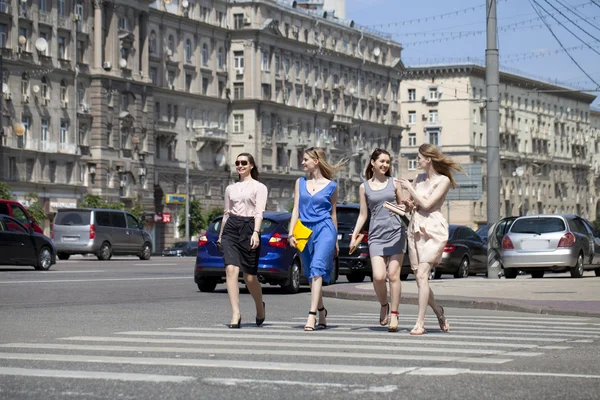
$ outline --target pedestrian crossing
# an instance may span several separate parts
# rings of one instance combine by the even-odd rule
[[[390,333],[378,324],[378,314],[357,313],[327,317],[328,329],[305,333],[302,328],[307,317],[299,317],[288,320],[267,321],[261,328],[248,323],[239,330],[231,330],[224,325],[159,327],[155,330],[131,330],[115,332],[109,335],[67,336],[41,342],[22,342],[0,343],[0,384],[9,377],[30,376],[60,379],[87,379],[162,383],[200,382],[205,384],[252,385],[268,384],[295,385],[305,381],[255,378],[255,371],[310,374],[311,382],[318,384],[323,374],[340,375],[455,375],[460,374],[527,375],[528,371],[515,371],[510,365],[522,360],[541,358],[549,354],[596,342],[600,337],[600,328],[594,319],[544,316],[518,317],[455,315],[450,316],[451,332],[440,331],[435,317],[425,318],[429,334],[416,337],[408,334],[415,317],[400,316],[400,332]],[[235,377],[223,378],[222,371],[238,371]],[[571,375],[599,380],[599,375]],[[130,372],[115,372],[115,368],[122,368]],[[153,367],[152,373],[148,373],[148,366]]]

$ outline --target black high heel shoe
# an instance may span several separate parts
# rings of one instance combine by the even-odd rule
[[[320,322],[320,318],[319,317],[319,322],[317,326],[317,329],[326,329],[328,324]],[[318,310],[319,313],[324,311],[325,314],[324,319],[327,317],[328,313],[326,308],[324,307],[323,307],[319,309]]]
[[[261,318],[256,317],[256,324],[257,326],[261,326],[264,322],[266,317],[266,306],[264,302],[262,302],[263,308],[263,317]]]
[[[241,326],[241,313],[238,320],[239,321],[235,324],[230,324],[227,326],[231,329],[239,329]]]

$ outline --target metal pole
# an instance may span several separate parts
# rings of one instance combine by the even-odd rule
[[[185,182],[186,187],[185,214],[185,235],[186,241],[190,241],[189,228],[189,220],[190,216],[189,203],[189,154],[188,143],[186,140],[186,178]]]
[[[487,45],[486,52],[486,64],[487,116],[486,120],[487,134],[487,224],[496,223],[499,219],[500,183],[501,185],[500,170],[499,137],[499,53],[497,43],[497,0],[486,0]],[[500,263],[493,251],[488,247],[488,278],[499,278],[501,272]]]

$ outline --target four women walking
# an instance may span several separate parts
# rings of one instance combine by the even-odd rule
[[[424,319],[427,305],[431,306],[438,319],[441,331],[448,331],[450,326],[442,307],[437,305],[428,281],[431,269],[439,264],[448,238],[448,224],[440,211],[450,187],[455,187],[453,172],[463,171],[459,164],[443,154],[434,145],[424,144],[419,147],[417,165],[425,171],[412,182],[404,178],[392,179],[391,155],[384,149],[374,149],[365,172],[366,181],[360,186],[360,213],[352,234],[351,247],[358,243],[363,226],[370,217],[368,239],[374,289],[381,306],[379,322],[382,326],[388,325],[388,331],[395,332],[398,328],[398,311],[401,294],[400,272],[407,241],[411,265],[418,287],[418,317],[410,335],[425,335]],[[295,183],[294,203],[290,224],[289,244],[298,249],[302,265],[311,287],[311,301],[305,331],[327,328],[327,310],[323,303],[322,284],[331,280],[334,267],[334,258],[339,251],[338,244],[336,204],[338,196],[337,184],[333,179],[336,172],[345,163],[329,164],[324,149],[311,147],[305,150],[302,165],[309,178],[299,178]],[[238,280],[240,268],[256,307],[256,325],[261,325],[265,319],[265,305],[262,299],[261,286],[257,279],[258,261],[260,250],[260,230],[268,194],[267,187],[258,181],[258,171],[252,155],[244,152],[237,157],[235,164],[240,178],[239,182],[228,186],[225,192],[225,211],[218,242],[223,248],[228,293],[232,309],[230,328],[239,328],[241,321]],[[304,226],[305,237],[294,237],[293,233],[297,223]],[[403,216],[412,213],[407,232]],[[386,277],[390,285],[390,304],[388,300]],[[408,196],[403,199],[402,188],[408,192]]]

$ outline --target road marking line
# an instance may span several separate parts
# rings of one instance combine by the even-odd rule
[[[575,343],[592,343],[595,341],[591,340],[572,340],[568,342]]]
[[[63,340],[91,342],[100,342],[141,343],[174,344],[202,345],[207,344],[211,341],[204,339],[200,340],[188,339],[161,339],[142,337],[144,338],[118,337],[109,337],[81,336],[79,337],[68,337],[58,339]],[[426,343],[413,338],[402,339],[401,344],[412,344],[416,343],[429,345],[433,344],[440,345],[474,346],[503,347],[513,349],[523,348],[524,349],[537,349],[538,345],[528,344],[513,344],[478,342],[461,342],[458,345],[456,341],[431,340]],[[287,343],[281,343],[269,341],[268,345],[274,347],[287,347]],[[331,348],[331,344],[310,343],[311,347],[319,347]],[[368,342],[389,344],[391,340],[379,340],[373,339]],[[561,349],[567,349],[571,347],[555,346]],[[256,344],[261,343],[253,340],[250,344]],[[336,338],[332,338],[335,342],[341,342]],[[238,345],[242,345],[240,341],[235,341]],[[218,345],[224,341],[216,341]],[[385,348],[378,344],[377,348]],[[336,346],[345,346],[337,343]],[[361,345],[349,345],[353,347]],[[301,345],[305,348],[307,345]]]
[[[43,274],[49,274],[54,275],[52,274],[69,273],[89,273],[106,272],[103,270],[95,270],[75,271],[66,271],[53,270],[49,271],[41,271],[38,273]]]
[[[522,326],[522,321],[506,321],[506,323],[496,320],[475,319],[465,318],[456,318],[450,314],[448,318],[457,323],[464,324],[469,323],[476,324],[480,326],[490,323],[494,326]],[[375,315],[367,317],[347,316],[342,316],[335,314],[337,315],[328,316],[328,320],[338,321],[353,321],[351,322],[365,321],[365,323],[379,320],[379,315]],[[546,321],[535,320],[533,321],[528,321],[536,324],[556,326],[558,322],[562,322],[558,326],[568,325],[569,326],[588,326],[592,329],[600,330],[600,328],[593,328],[593,325],[588,322],[566,321]],[[414,321],[415,318],[410,316],[400,316],[399,321]],[[437,317],[426,317],[425,322],[437,322]],[[305,321],[306,317],[294,317],[293,320]]]
[[[377,386],[371,386],[352,384],[347,384],[320,382],[294,381],[276,380],[254,379],[220,378],[204,378],[203,381],[209,384],[228,386],[236,386],[242,384],[265,384],[269,386],[275,385],[294,386],[311,387],[320,390],[331,388],[346,390],[352,393],[390,393],[395,391],[399,388],[395,385]]]
[[[415,369],[415,367],[389,367],[334,364],[300,363],[260,362],[237,360],[214,360],[171,358],[158,358],[111,356],[81,355],[51,354],[5,353],[0,353],[0,359],[11,360],[48,361],[115,364],[148,365],[158,365],[233,369],[256,370],[289,371],[317,373],[331,373],[346,374],[399,375]]]
[[[537,322],[540,321],[548,321],[555,322],[564,321],[568,322],[573,321],[578,321],[582,322],[594,320],[591,318],[563,317],[539,317],[531,316],[533,317],[492,316],[463,315],[456,315],[452,314],[452,318],[480,319],[501,320],[513,321],[514,320],[523,320],[528,322],[533,321]],[[357,316],[365,316],[369,317],[378,318],[380,314],[368,313],[357,313],[355,314],[348,315],[348,317]],[[426,317],[426,319],[429,318],[433,319],[435,317]],[[599,326],[600,324],[594,324]]]
[[[113,281],[137,281],[160,280],[190,280],[190,278],[186,276],[187,277],[156,277],[134,278],[110,278],[88,279],[59,280],[41,280],[19,281],[0,281],[0,284],[30,283],[60,283],[83,282],[90,282]]]
[[[137,264],[133,264],[133,266],[174,266],[179,265],[181,264],[172,263],[154,264],[147,264],[139,263]]]
[[[210,334],[211,333],[190,332],[135,331],[117,332],[117,335],[159,336],[209,337],[226,338],[239,338],[268,339],[290,340],[290,335],[273,335],[261,333],[257,334],[231,333],[226,332]],[[467,345],[471,344],[473,338],[483,338],[475,336],[455,335],[448,333],[438,334],[440,335],[429,334],[416,338],[410,338],[412,342],[419,341],[419,343],[425,344],[431,340],[430,338],[458,338],[470,340],[467,342],[463,342]],[[393,340],[391,336],[387,339],[377,339],[356,337],[352,338],[347,338],[353,334],[347,331],[346,337],[334,338],[328,339],[337,342],[343,341],[352,342],[368,342],[375,341],[388,343]],[[497,341],[511,340],[534,341],[545,342],[552,341],[563,342],[569,340],[569,338],[551,340],[538,338],[508,338],[495,336],[487,336],[486,339],[493,339]],[[304,332],[304,336],[300,335],[294,337],[295,340],[308,341],[325,341],[324,336],[320,335],[315,335],[309,336]],[[409,336],[398,335],[397,340],[404,342],[408,340]],[[455,344],[461,342],[453,341]]]
[[[174,382],[176,383],[194,380],[197,379],[193,377],[166,375],[142,374],[134,373],[117,373],[94,371],[80,371],[62,370],[40,369],[30,369],[20,368],[0,367],[0,375],[39,377],[63,378],[96,379],[147,382],[159,383],[168,382]]]
[[[468,358],[445,356],[415,355],[401,354],[334,352],[305,350],[305,346],[300,350],[273,350],[261,348],[245,349],[237,349],[233,352],[228,348],[192,348],[170,347],[132,346],[81,345],[40,344],[12,343],[0,346],[0,347],[7,348],[47,349],[64,350],[97,351],[114,351],[160,353],[165,352],[181,354],[190,353],[194,354],[257,355],[291,356],[298,357],[341,358],[366,359],[403,360],[419,361],[464,362],[482,364],[501,364],[512,361],[512,359],[478,357],[480,358]],[[226,342],[222,345],[229,346],[232,342]],[[250,346],[251,342],[246,342],[245,346]],[[441,349],[438,353],[444,353]]]

